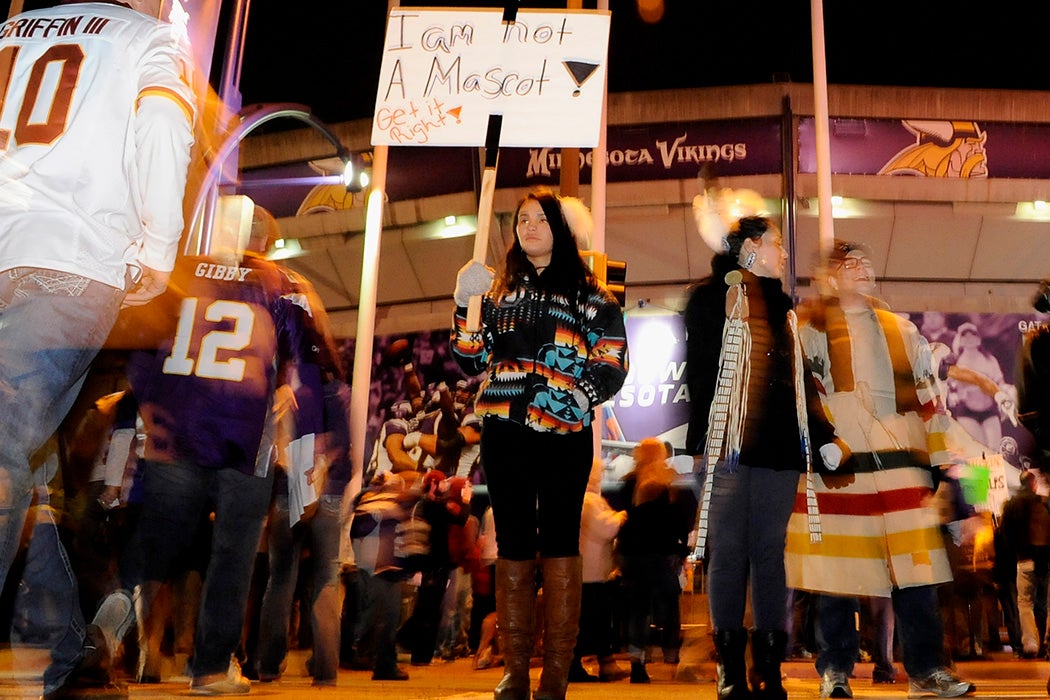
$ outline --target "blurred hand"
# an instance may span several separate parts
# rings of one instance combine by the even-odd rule
[[[130,307],[143,305],[165,291],[169,281],[170,272],[164,272],[142,265],[142,273],[139,283],[128,291],[123,301],[122,307]]]
[[[106,485],[98,497],[99,505],[105,510],[110,510],[121,506],[120,495],[120,487]]]
[[[834,443],[827,443],[821,447],[819,451],[825,466],[830,471],[834,471],[840,466],[843,454],[841,448]]]
[[[467,306],[471,297],[483,295],[490,290],[495,276],[494,270],[475,260],[471,260],[462,267],[457,274],[456,286],[454,292],[454,300],[458,306]]]

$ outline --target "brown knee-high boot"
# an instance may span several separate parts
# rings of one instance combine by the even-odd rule
[[[533,695],[534,700],[564,700],[579,626],[582,585],[581,557],[546,558],[541,560],[543,595],[544,599],[543,666],[538,691]]]
[[[504,660],[504,675],[494,691],[494,700],[528,700],[530,692],[529,666],[533,643],[536,590],[536,560],[520,561],[498,559],[496,563],[496,604],[501,652]]]

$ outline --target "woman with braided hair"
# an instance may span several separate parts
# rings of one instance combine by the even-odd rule
[[[786,698],[779,673],[787,638],[787,596],[784,561],[786,531],[801,473],[806,470],[809,434],[818,446],[833,437],[826,421],[808,425],[808,415],[821,419],[820,411],[807,411],[807,393],[820,408],[814,391],[806,391],[796,346],[792,300],[780,283],[787,256],[778,227],[764,215],[733,218],[715,210],[704,193],[693,204],[702,236],[715,251],[711,276],[692,287],[685,312],[687,335],[687,379],[692,407],[687,436],[687,451],[693,455],[704,483],[698,527],[698,553],[706,556],[711,617],[718,657],[718,696],[723,699],[766,698],[773,700]],[[751,634],[753,666],[749,690],[745,656],[748,636],[744,621],[749,586],[755,628]]]
[[[488,372],[476,395],[475,414],[482,418],[480,453],[495,519],[498,556],[496,564],[496,606],[506,673],[495,690],[495,700],[529,700],[529,659],[532,643],[538,554],[544,597],[543,668],[534,700],[562,700],[565,696],[578,628],[582,580],[579,541],[582,506],[594,455],[592,411],[619,390],[627,375],[627,346],[622,309],[612,294],[596,279],[579,253],[589,245],[590,214],[578,200],[543,191],[527,194],[515,210],[515,238],[507,253],[505,269],[494,285],[495,272],[474,260],[459,271],[454,297],[457,305],[452,341],[453,354],[467,375]],[[479,330],[466,327],[469,298],[484,294]]]

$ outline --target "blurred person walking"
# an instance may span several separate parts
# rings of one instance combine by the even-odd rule
[[[194,98],[182,74],[190,59],[175,27],[159,20],[161,0],[129,0],[127,4],[77,3],[26,12],[8,20],[8,26],[64,28],[59,31],[7,31],[0,38],[0,51],[5,57],[4,99],[0,122],[3,151],[0,166],[0,476],[4,484],[0,498],[0,583],[6,578],[16,552],[32,490],[30,458],[57,429],[77,397],[87,371],[115,321],[120,307],[141,304],[165,290],[183,227],[182,203],[193,137]],[[44,698],[69,694],[79,682],[72,672],[84,655],[113,642],[85,626],[80,609],[74,605],[67,635],[52,649],[52,663],[44,673]],[[51,555],[67,563],[65,575],[76,585],[66,554],[57,539]],[[104,676],[83,682],[105,685],[110,681]],[[118,614],[127,621],[128,600]]]
[[[262,598],[256,659],[259,680],[270,681],[281,677],[287,654],[291,613],[302,555],[308,549],[311,570],[309,608],[312,654],[307,664],[315,686],[336,685],[339,662],[340,617],[342,608],[340,536],[343,530],[343,497],[351,476],[349,419],[350,389],[343,379],[340,367],[324,376],[323,420],[324,424],[323,473],[315,473],[312,482],[318,493],[318,501],[307,515],[293,525],[290,516],[287,483],[277,487],[267,524],[269,575],[265,592]]]
[[[602,460],[594,459],[583,503],[581,522],[580,549],[582,565],[582,586],[580,627],[569,676],[569,682],[606,682],[619,679],[623,674],[613,656],[613,603],[618,582],[614,577],[617,569],[614,549],[617,537],[627,517],[627,510],[616,511],[601,494]],[[582,656],[596,654],[599,666],[597,676],[589,674],[582,664]]]
[[[628,608],[627,642],[631,661],[631,683],[651,682],[645,667],[646,653],[649,647],[651,623],[659,627],[664,662],[677,663],[682,641],[679,608],[681,589],[679,579],[686,551],[686,542],[694,522],[696,503],[694,499],[682,499],[672,485],[678,473],[667,464],[669,454],[663,442],[654,438],[645,438],[632,450],[636,466],[624,479],[624,496],[630,499],[626,512],[627,516],[618,538],[618,547],[623,563],[623,589]]]
[[[1012,547],[1016,557],[1016,584],[1018,617],[1021,634],[1021,644],[1020,655],[1024,658],[1036,658],[1040,651],[1046,631],[1046,616],[1036,614],[1040,601],[1047,601],[1050,572],[1050,512],[1046,498],[1037,493],[1037,475],[1032,469],[1020,473],[1018,491],[1004,503],[1002,521],[1002,536]]]
[[[488,371],[476,395],[475,414],[482,418],[481,461],[492,502],[499,556],[496,566],[496,596],[505,674],[495,690],[496,700],[523,700],[530,695],[529,657],[533,641],[537,554],[542,575],[545,606],[543,670],[534,700],[561,700],[565,696],[578,628],[581,595],[580,524],[583,499],[594,454],[592,411],[614,395],[627,377],[628,352],[622,309],[613,295],[596,279],[579,253],[588,246],[592,221],[583,203],[545,190],[526,194],[514,212],[515,236],[506,256],[505,268],[493,286],[494,271],[475,260],[459,270],[454,297],[457,306],[451,348],[463,371],[472,376]],[[483,295],[480,330],[467,328],[467,305],[472,296]]]
[[[140,324],[157,337],[156,350],[139,350],[130,355],[128,375],[146,427],[142,509],[134,541],[143,561],[138,599],[142,619],[147,618],[156,592],[173,574],[180,558],[195,544],[194,535],[202,517],[214,512],[208,564],[204,577],[190,665],[192,695],[244,694],[251,688],[234,657],[241,643],[251,576],[273,490],[275,433],[274,406],[280,395],[294,407],[295,437],[314,435],[317,449],[323,446],[323,394],[321,378],[326,356],[310,302],[312,295],[302,279],[260,256],[277,225],[269,213],[255,206],[247,254],[220,250],[208,257],[182,257],[175,271],[171,289],[143,309]],[[323,473],[321,449],[303,459],[312,468]]]
[[[848,680],[858,656],[859,643],[854,614],[858,596],[891,597],[910,693],[952,697],[974,692],[974,686],[954,674],[943,662],[943,631],[936,586],[953,578],[941,533],[940,513],[931,503],[941,466],[954,463],[945,446],[946,414],[937,412],[937,397],[928,345],[914,326],[871,296],[875,289],[873,266],[867,250],[856,244],[837,240],[827,262],[818,272],[822,295],[806,308],[800,335],[808,366],[821,390],[820,397],[836,431],[835,440],[819,443],[821,475],[814,481],[823,538],[815,543],[809,535],[811,518],[800,495],[789,526],[787,553],[789,583],[794,587],[819,592],[817,617],[820,645],[816,666],[821,678],[820,697],[852,698]]]

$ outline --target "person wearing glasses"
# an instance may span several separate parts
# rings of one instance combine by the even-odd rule
[[[936,586],[953,578],[943,542],[938,511],[930,505],[941,467],[953,462],[945,444],[946,413],[939,411],[929,349],[915,325],[893,313],[875,296],[875,273],[869,251],[857,244],[838,240],[816,278],[823,287],[820,297],[800,309],[800,337],[808,366],[818,384],[825,411],[835,427],[836,439],[819,447],[822,472],[814,479],[820,522],[819,542],[810,536],[810,518],[803,499],[797,505],[789,523],[786,558],[789,586],[818,592],[817,621],[820,646],[815,667],[821,675],[820,698],[851,698],[849,679],[860,648],[855,619],[858,595],[891,598],[911,696],[955,697],[974,692],[976,688],[943,665],[943,631]]]

